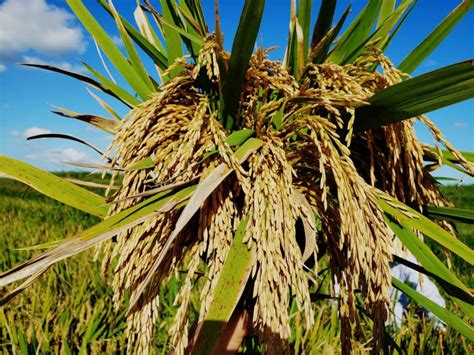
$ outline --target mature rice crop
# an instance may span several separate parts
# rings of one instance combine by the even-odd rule
[[[77,352],[81,350],[90,353],[124,353],[127,342],[124,332],[127,299],[121,304],[118,312],[113,310],[112,301],[113,294],[109,283],[114,275],[100,275],[100,261],[92,262],[93,252],[89,251],[54,266],[54,271],[44,275],[22,295],[15,299],[1,310],[0,331],[0,349],[6,353],[40,353]],[[25,245],[47,243],[75,234],[95,223],[98,219],[75,209],[61,204],[34,191],[15,181],[0,179],[0,263],[2,272],[35,253],[31,250],[20,250]],[[310,331],[304,330],[304,321],[293,307],[291,345],[295,352],[322,353],[336,352],[340,346],[339,340],[340,324],[337,314],[337,308],[332,306],[329,300],[320,299],[315,302],[319,310]],[[434,330],[431,323],[416,316],[416,307],[411,307],[409,317],[395,339],[400,346],[406,349],[418,349],[423,353],[468,354],[470,350],[464,338],[451,329],[445,335]],[[154,343],[157,350],[165,353],[170,350],[169,339],[166,329],[176,314],[177,306],[173,306],[173,301],[178,289],[179,280],[173,279],[166,286],[167,292],[163,292],[162,309],[154,336]],[[443,193],[458,207],[472,209],[474,205],[474,186],[451,186],[442,188]],[[453,269],[468,286],[472,288],[472,267],[453,257]],[[474,226],[458,223],[459,238],[471,247]],[[248,337],[240,350],[246,354],[259,350],[255,337]],[[100,181],[100,177],[68,172],[69,177],[84,180]],[[330,281],[325,277],[322,292],[330,292]],[[195,301],[190,314],[195,317],[199,309]],[[364,349],[364,343],[356,345],[359,349]]]
[[[217,7],[215,32],[210,34],[199,1],[161,1],[159,12],[147,0],[135,13],[138,30],[118,14],[111,2],[99,1],[115,20],[128,56],[122,53],[80,0],[68,0],[68,4],[130,87],[122,88],[86,64],[94,78],[42,65],[38,67],[75,77],[123,102],[131,111],[122,119],[106,104],[113,119],[63,110],[59,114],[86,121],[115,135],[107,153],[98,151],[107,163],[88,167],[112,173],[103,195],[79,186],[105,187],[100,185],[62,179],[7,157],[0,158],[0,172],[68,205],[103,219],[68,239],[42,246],[49,249],[0,275],[0,286],[26,279],[23,284],[5,294],[2,304],[12,299],[58,262],[95,246],[103,274],[112,273],[111,288],[117,313],[128,299],[125,328],[129,352],[146,353],[154,350],[155,328],[163,312],[165,285],[179,280],[173,304],[178,306],[168,329],[170,346],[177,353],[237,350],[242,340],[229,336],[237,326],[240,335],[256,334],[261,351],[273,353],[290,352],[293,331],[299,328],[304,339],[328,310],[314,301],[326,297],[337,310],[337,332],[342,353],[360,350],[380,351],[400,348],[387,331],[386,322],[391,314],[389,292],[393,285],[469,339],[474,336],[467,318],[473,314],[472,292],[449,267],[451,252],[470,264],[474,263],[474,250],[455,237],[451,220],[473,223],[472,211],[456,208],[441,192],[431,172],[444,164],[474,176],[473,153],[459,152],[424,113],[474,97],[472,61],[459,63],[416,77],[409,75],[474,4],[465,0],[396,68],[383,52],[415,2],[410,0],[400,2],[371,0],[338,38],[348,12],[331,28],[335,2],[324,0],[311,37],[311,0],[291,1],[289,42],[283,62],[269,60],[267,49],[254,49],[265,2],[246,0],[231,52],[225,52]],[[457,306],[450,309],[441,308],[390,274],[390,264],[394,259],[436,279]],[[158,68],[160,84],[145,69],[133,42],[145,52]],[[434,147],[420,143],[413,126],[416,121],[426,126],[436,143]],[[445,253],[436,255],[424,239],[433,239]],[[33,138],[77,138],[46,133]],[[421,264],[413,267],[407,260],[412,253]],[[324,267],[328,285],[318,280]]]

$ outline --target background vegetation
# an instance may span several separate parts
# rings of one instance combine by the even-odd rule
[[[126,337],[124,333],[126,304],[122,304],[118,310],[113,309],[112,290],[107,279],[110,275],[101,276],[100,261],[94,261],[94,251],[89,250],[53,266],[53,271],[45,274],[25,291],[0,310],[0,352],[35,353],[121,353],[125,352]],[[0,179],[0,273],[36,255],[39,251],[19,249],[25,246],[55,241],[73,235],[98,222],[97,218],[57,202],[13,180]],[[472,353],[474,349],[463,337],[448,327],[446,333],[437,331],[431,321],[418,317],[420,310],[413,306],[402,330],[396,335],[392,332],[395,342],[409,353],[462,354]],[[339,329],[336,307],[331,307],[331,300],[319,300],[315,305],[318,309],[316,323],[309,332],[304,333],[297,312],[293,318],[293,346],[297,352],[305,351],[315,353],[338,352],[340,348]],[[158,323],[155,339],[156,348],[164,353],[168,352],[166,330],[171,323],[175,310],[172,304],[179,286],[179,278],[171,280],[167,286],[170,292],[163,292],[162,305],[162,315]],[[474,209],[474,185],[464,186],[443,186],[442,190],[458,207]],[[473,268],[454,255],[452,261],[453,272],[470,288],[474,288]],[[460,239],[472,249],[474,246],[474,225],[456,224]],[[62,173],[63,177],[80,178],[84,180],[97,180],[98,176],[81,173]],[[248,338],[242,351],[246,353],[258,352],[255,339]],[[363,331],[370,334],[369,324],[362,323]],[[450,310],[457,311],[452,303],[447,303]],[[366,344],[360,343],[357,350],[362,350]],[[193,301],[193,310],[196,315],[197,304]],[[443,253],[434,246],[430,245],[438,253]],[[323,282],[323,288],[327,287],[327,282]]]

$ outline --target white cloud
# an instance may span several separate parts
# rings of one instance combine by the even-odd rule
[[[433,59],[429,60],[428,60],[425,65],[428,67],[433,67],[437,65],[438,63],[438,61],[436,60],[431,60]]]
[[[0,72],[2,72],[6,70],[6,66],[2,64],[0,64]]]
[[[49,65],[51,66],[58,67],[58,68],[79,73],[84,73],[88,71],[82,66],[80,65],[75,65],[70,63],[66,61],[50,61],[41,59],[41,58],[29,56],[23,56],[22,59],[22,63],[31,64]]]
[[[453,126],[456,128],[465,128],[469,125],[465,122],[454,122]]]
[[[12,137],[18,137],[27,138],[31,136],[42,134],[52,133],[48,130],[43,128],[35,127],[31,127],[24,130],[26,131],[21,132],[17,130],[13,130],[9,132]]]
[[[84,52],[86,45],[82,29],[74,23],[74,16],[69,12],[59,7],[49,4],[44,0],[7,0],[0,4],[0,68],[5,69],[5,64],[14,63],[25,53],[32,51],[43,56],[71,54],[80,54]]]
[[[76,162],[84,162],[87,158],[87,154],[81,151],[77,150],[73,148],[66,148],[64,149],[49,149],[37,151],[31,153],[26,156],[29,160],[41,160],[56,163],[60,163],[61,161]]]
[[[36,135],[43,134],[52,133],[49,130],[37,127],[32,127],[25,130],[22,135],[24,138],[28,138],[28,137]]]
[[[111,36],[112,40],[116,46],[121,47],[125,46],[124,45],[124,44],[121,37],[119,36]]]

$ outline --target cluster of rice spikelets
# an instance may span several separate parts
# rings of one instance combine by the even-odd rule
[[[340,286],[340,311],[344,352],[350,351],[351,338],[357,323],[355,289],[361,288],[366,308],[374,320],[374,348],[380,348],[389,302],[391,249],[393,237],[375,200],[379,189],[417,208],[426,203],[441,205],[447,204],[423,165],[424,150],[413,130],[413,119],[365,133],[353,133],[356,107],[367,104],[367,99],[377,91],[402,80],[402,75],[378,51],[371,51],[353,64],[342,66],[330,64],[310,65],[306,68],[301,82],[296,81],[279,63],[268,59],[266,51],[259,50],[251,59],[236,120],[238,128],[251,128],[265,144],[242,166],[225,140],[227,134],[218,120],[214,99],[200,90],[198,77],[204,73],[218,91],[220,71],[218,59],[224,55],[210,36],[201,52],[197,66],[180,61],[185,71],[161,87],[161,91],[131,112],[118,131],[111,148],[115,157],[113,163],[124,169],[147,157],[153,157],[154,168],[124,172],[123,188],[113,197],[115,202],[110,213],[115,214],[144,200],[143,193],[168,184],[183,185],[198,178],[202,181],[219,163],[225,163],[234,171],[211,195],[178,238],[153,277],[152,283],[128,314],[128,333],[137,353],[149,352],[159,311],[159,287],[164,280],[178,270],[188,270],[176,299],[177,311],[170,333],[170,341],[177,354],[183,353],[188,345],[189,309],[193,288],[200,284],[200,322],[205,318],[236,229],[242,219],[248,218],[244,240],[255,257],[251,272],[253,315],[253,324],[268,352],[275,353],[286,347],[290,337],[289,312],[291,300],[295,299],[309,329],[315,314],[310,299],[311,273],[317,270],[317,237],[326,247],[333,277]],[[179,216],[182,201],[172,201],[142,224],[122,233],[105,247],[104,267],[110,266],[113,258],[117,259],[113,284],[116,301],[128,290],[133,298],[154,262],[159,258]],[[420,117],[437,139],[447,147],[466,169],[474,169],[444,139],[439,131],[426,117]],[[382,65],[383,75],[370,69],[378,62]],[[310,258],[315,261],[313,271],[303,264]],[[199,271],[204,270],[203,282],[197,282]],[[300,221],[304,226],[303,236],[296,227]],[[278,130],[274,128],[277,115],[280,121]],[[205,154],[216,147],[218,154]]]

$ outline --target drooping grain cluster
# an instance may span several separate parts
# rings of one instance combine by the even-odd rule
[[[339,286],[339,302],[344,350],[349,352],[353,330],[357,322],[355,291],[361,288],[367,309],[374,321],[374,348],[380,347],[389,301],[391,248],[393,237],[376,202],[378,188],[417,208],[426,203],[447,205],[423,165],[424,150],[413,130],[414,119],[364,133],[354,133],[355,108],[366,104],[369,97],[379,90],[402,80],[402,74],[396,71],[386,58],[373,51],[351,65],[339,66],[331,64],[311,65],[306,68],[301,83],[297,82],[279,63],[268,59],[266,51],[259,50],[250,61],[236,122],[239,128],[253,129],[264,145],[243,164],[237,160],[225,139],[227,134],[218,120],[218,108],[210,103],[216,101],[200,88],[201,72],[216,86],[213,96],[218,92],[220,70],[217,58],[217,46],[210,37],[200,53],[197,66],[179,62],[186,70],[165,84],[153,98],[133,110],[118,131],[111,148],[115,157],[113,163],[124,170],[123,187],[113,198],[112,215],[145,200],[145,194],[166,185],[182,188],[189,182],[203,179],[221,162],[234,170],[211,195],[175,240],[170,250],[164,248],[178,218],[183,200],[172,200],[142,224],[118,235],[116,241],[108,243],[104,267],[108,266],[113,257],[117,259],[114,282],[115,300],[123,297],[125,291],[130,292],[132,299],[158,257],[164,258],[150,284],[129,312],[128,333],[138,352],[148,352],[159,311],[159,287],[164,280],[178,270],[186,270],[184,282],[175,302],[178,309],[170,334],[170,340],[177,353],[183,353],[188,344],[190,298],[194,287],[201,285],[199,322],[206,317],[216,284],[240,221],[248,218],[244,241],[254,255],[250,281],[252,286],[253,326],[260,335],[267,351],[273,353],[285,347],[290,337],[289,308],[294,299],[309,328],[315,318],[310,296],[311,273],[317,270],[318,241],[326,246],[333,278]],[[468,170],[474,168],[449,146],[431,121],[419,118]],[[126,170],[147,157],[152,158],[155,167],[141,170]],[[383,75],[371,69],[377,61],[381,63]],[[315,261],[313,270],[303,264],[309,259]],[[201,271],[205,273],[201,283],[196,282]]]

